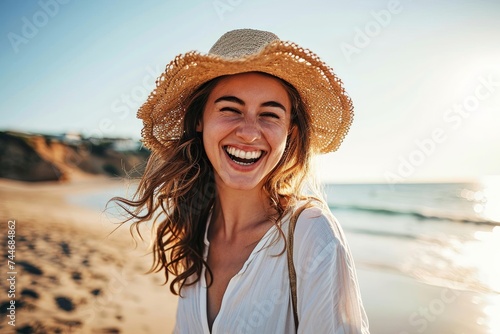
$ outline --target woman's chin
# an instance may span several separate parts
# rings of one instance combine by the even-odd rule
[[[238,191],[246,191],[253,190],[257,188],[262,188],[262,179],[257,179],[253,177],[243,176],[233,176],[226,172],[226,175],[221,176],[220,173],[217,181],[218,185],[219,185],[227,189]]]

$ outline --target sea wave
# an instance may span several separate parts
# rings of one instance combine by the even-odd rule
[[[404,208],[406,209],[394,208],[388,208],[374,207],[359,205],[330,204],[330,209],[334,212],[338,210],[345,210],[363,212],[379,215],[395,215],[410,216],[420,220],[443,220],[461,223],[467,223],[482,224],[500,226],[500,221],[492,220],[478,215],[472,216],[468,216],[461,214],[456,214],[449,212],[440,212],[436,210],[418,209]]]

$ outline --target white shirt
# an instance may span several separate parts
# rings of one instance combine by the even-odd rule
[[[308,208],[302,212],[297,222],[294,234],[294,261],[297,278],[297,307],[299,322],[297,333],[360,333],[365,334],[369,333],[366,315],[362,305],[353,261],[341,228],[336,219],[328,212],[324,212],[318,208]],[[212,334],[268,333],[277,334],[295,332],[286,251],[277,257],[283,250],[284,242],[278,231],[277,227],[273,226],[264,235],[240,270],[230,281],[224,294],[220,310],[213,323]],[[204,269],[200,280],[194,285],[183,287],[179,300],[174,333],[210,333],[207,318],[207,290]],[[290,215],[283,220],[282,229],[287,237]],[[205,232],[205,260],[208,254],[209,242]]]

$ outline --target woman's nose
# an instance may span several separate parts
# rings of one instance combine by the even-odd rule
[[[244,141],[248,143],[251,143],[261,138],[261,130],[258,125],[255,121],[246,120],[237,128],[236,133],[236,135]]]

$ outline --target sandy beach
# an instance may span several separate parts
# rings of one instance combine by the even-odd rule
[[[69,204],[65,200],[66,195],[87,192],[115,186],[117,181],[101,178],[92,178],[67,183],[26,183],[4,180],[0,180],[0,215],[3,236],[7,235],[8,221],[15,221],[15,298],[11,299],[3,292],[0,298],[2,316],[0,333],[170,333],[173,328],[177,297],[170,293],[167,286],[162,286],[163,276],[159,274],[145,275],[152,258],[146,254],[146,245],[134,246],[127,227],[120,228],[114,233],[108,234],[116,227],[111,219],[104,214]],[[7,310],[10,300],[15,300],[15,327],[8,324]],[[6,277],[2,277],[2,291],[8,291]],[[1,273],[6,276],[6,259]]]
[[[82,204],[94,199],[99,203],[110,194],[121,195],[127,187],[126,182],[102,177],[87,177],[64,183],[27,183],[0,179],[0,215],[3,236],[8,235],[9,221],[15,221],[15,298],[10,298],[6,292],[0,295],[1,312],[0,333],[171,333],[174,325],[177,297],[171,294],[167,286],[162,285],[163,274],[145,274],[153,258],[147,252],[147,241],[135,246],[126,225],[111,233],[116,227],[117,219],[110,210],[103,212]],[[375,216],[360,217],[338,212],[338,218],[345,223],[346,232],[356,264],[363,299],[369,320],[372,334],[449,333],[479,334],[486,333],[498,333],[500,326],[496,316],[500,303],[498,294],[479,290],[467,285],[468,273],[457,271],[455,277],[463,276],[464,280],[452,286],[437,274],[464,269],[459,266],[452,267],[448,259],[435,257],[440,254],[448,254],[453,248],[451,239],[449,245],[439,238],[439,254],[428,239],[395,238],[391,235],[358,233],[347,224],[365,219],[373,220]],[[2,291],[8,291],[12,282],[7,281],[7,258],[4,260],[1,283]],[[9,302],[15,300],[15,327],[9,325]],[[425,267],[421,261],[425,259],[432,259]],[[434,284],[427,277],[432,274],[435,279]],[[75,199],[83,200],[80,206]],[[492,228],[482,227],[486,232]]]

